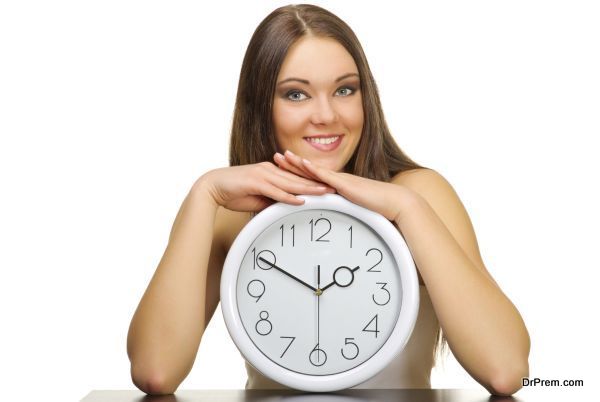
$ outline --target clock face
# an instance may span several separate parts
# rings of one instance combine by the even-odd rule
[[[272,362],[290,371],[311,376],[321,376],[342,373],[360,365],[373,357],[385,343],[395,326],[401,309],[402,289],[400,274],[392,253],[379,235],[361,221],[347,214],[327,209],[308,209],[288,214],[273,222],[255,238],[243,257],[237,278],[236,291],[237,307],[243,328],[257,349]]]

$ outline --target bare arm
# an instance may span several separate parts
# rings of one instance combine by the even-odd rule
[[[200,186],[194,186],[184,201],[175,220],[167,247],[152,279],[135,313],[130,326],[127,343],[128,354],[131,362],[131,375],[136,386],[147,393],[172,393],[191,370],[203,332],[218,303],[218,292],[212,292],[211,299],[207,300],[207,278],[209,270],[212,271],[210,286],[218,286],[214,272],[222,265],[224,257],[220,242],[212,240],[218,206]]]
[[[192,368],[203,333],[218,304],[220,275],[225,257],[224,234],[229,230],[224,208],[239,211],[259,211],[275,200],[299,205],[304,202],[292,194],[323,194],[331,189],[321,183],[294,175],[266,162],[257,164],[216,169],[202,176],[194,185],[182,205],[173,225],[168,245],[152,279],[133,317],[128,334],[127,349],[131,364],[131,373],[134,384],[147,394],[169,394],[174,392]]]
[[[410,200],[395,220],[406,240],[428,290],[437,316],[454,355],[467,372],[493,395],[511,395],[521,388],[521,378],[528,375],[528,357],[530,349],[530,338],[520,313],[489,274],[479,255],[474,233],[466,212],[449,184],[435,172],[422,172],[417,182],[407,182],[415,191],[412,196],[400,197]]]

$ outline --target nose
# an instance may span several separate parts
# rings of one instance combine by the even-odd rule
[[[314,124],[319,124],[324,125],[333,123],[337,121],[338,115],[336,110],[330,99],[327,97],[319,97],[317,101],[318,102],[314,102],[314,108],[313,112],[311,116],[311,122]]]

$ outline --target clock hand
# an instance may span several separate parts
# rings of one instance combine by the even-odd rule
[[[319,297],[322,293],[320,289],[320,265],[318,265],[317,268],[317,292],[315,292],[317,297],[317,348],[319,347],[320,341],[320,297]],[[317,362],[319,362],[319,354],[317,354]]]
[[[258,259],[276,269],[305,286],[312,290],[312,291],[317,292],[317,289],[308,284],[295,276],[291,274],[279,267],[265,259],[261,257],[258,257]]]
[[[341,287],[346,287],[353,283],[354,279],[354,272],[360,268],[359,266],[354,267],[356,268],[351,269],[348,267],[344,266],[340,266],[334,271],[333,278],[334,279],[332,282],[320,289],[323,292],[327,289],[335,284]],[[352,276],[350,282],[346,284],[341,284],[337,282],[335,277],[337,272],[342,269],[349,270]]]
[[[322,290],[320,287],[320,265],[318,265],[317,268],[317,288],[315,292],[316,295],[319,296],[322,294]]]

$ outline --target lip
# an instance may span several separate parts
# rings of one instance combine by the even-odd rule
[[[303,138],[309,145],[318,150],[327,152],[332,151],[339,147],[342,141],[344,134],[319,134],[317,135],[308,136]],[[331,138],[334,137],[340,137],[336,141],[330,144],[323,144],[315,143],[310,141],[311,138]]]

